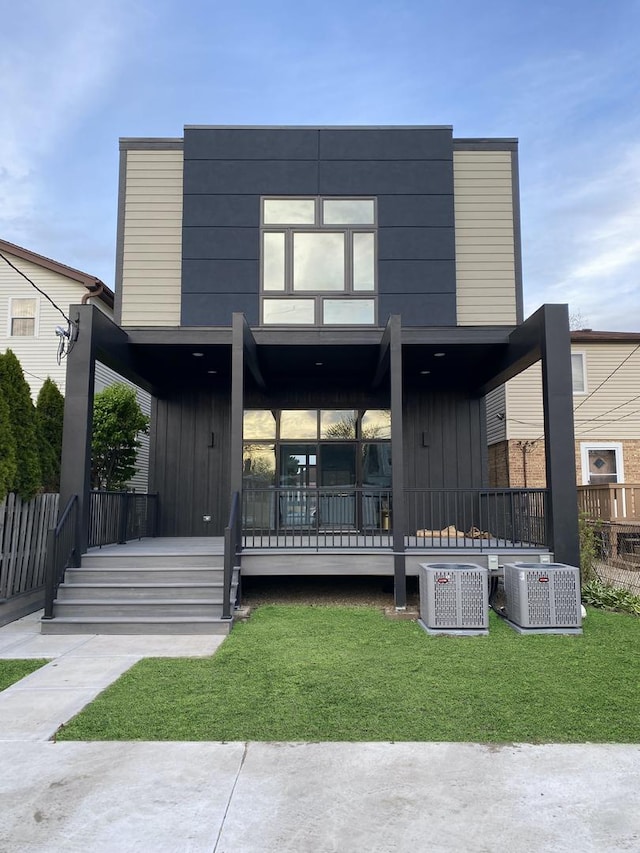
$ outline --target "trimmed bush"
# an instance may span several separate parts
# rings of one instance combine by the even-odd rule
[[[38,395],[36,406],[36,419],[38,435],[42,478],[42,486],[45,492],[55,493],[59,491],[64,409],[64,398],[54,381],[47,377]]]
[[[8,491],[14,491],[24,500],[31,500],[41,487],[41,471],[36,424],[35,409],[31,399],[30,388],[25,379],[19,360],[9,348],[4,355],[0,355],[0,388],[8,405],[11,427],[15,441],[16,453],[16,473],[9,485]]]
[[[136,472],[135,462],[137,449],[141,443],[137,439],[138,434],[148,432],[149,419],[143,413],[138,404],[134,389],[119,383],[106,388],[95,396],[94,401],[92,448],[92,484],[94,488],[113,490],[123,489]]]

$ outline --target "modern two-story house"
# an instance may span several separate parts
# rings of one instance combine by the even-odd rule
[[[77,494],[84,532],[88,510],[88,449],[79,462],[77,448],[89,447],[92,363],[97,357],[153,393],[149,488],[158,498],[158,534],[163,537],[221,537],[233,521],[239,532],[231,542],[243,572],[386,573],[395,577],[397,606],[405,604],[405,576],[426,559],[486,559],[486,552],[548,552],[558,561],[577,565],[578,550],[569,329],[566,305],[547,305],[523,319],[517,145],[514,139],[455,139],[450,127],[187,127],[181,139],[122,139],[115,324],[88,306],[72,308],[78,338],[68,360],[62,503]],[[489,489],[485,394],[539,360],[542,366],[547,482],[541,490]]]

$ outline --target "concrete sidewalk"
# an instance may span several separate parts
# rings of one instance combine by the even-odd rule
[[[0,659],[51,658],[48,664],[0,693],[0,741],[47,740],[112,682],[143,657],[174,657],[203,656],[212,654],[223,640],[224,636],[180,635],[40,635],[40,611],[0,628]]]
[[[74,851],[85,853],[201,853],[329,853],[399,853],[419,851],[442,853],[493,853],[503,848],[511,853],[640,851],[640,745],[497,745],[429,743],[55,743],[48,738],[111,681],[142,656],[210,655],[223,638],[205,637],[39,636],[36,616],[0,628],[0,658],[53,657],[48,665],[0,694],[0,852],[7,853]]]

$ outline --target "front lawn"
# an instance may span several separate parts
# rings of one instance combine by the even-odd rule
[[[14,683],[18,681],[45,665],[49,661],[38,659],[28,659],[6,660],[0,659],[0,691],[5,689]]]
[[[366,608],[263,606],[246,623],[239,624],[214,656],[203,659],[143,659],[58,733],[64,740],[355,741],[590,742],[640,742],[640,620],[632,616],[590,610],[582,636],[518,635],[492,613],[489,637],[430,637],[414,622],[388,620],[378,611]]]

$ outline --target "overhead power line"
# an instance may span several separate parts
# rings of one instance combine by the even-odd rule
[[[37,285],[23,272],[10,261],[4,254],[0,252],[0,257],[15,271],[21,276],[49,301],[52,305],[63,317],[69,326],[73,325],[71,321],[64,312],[51,298],[48,294]]]

